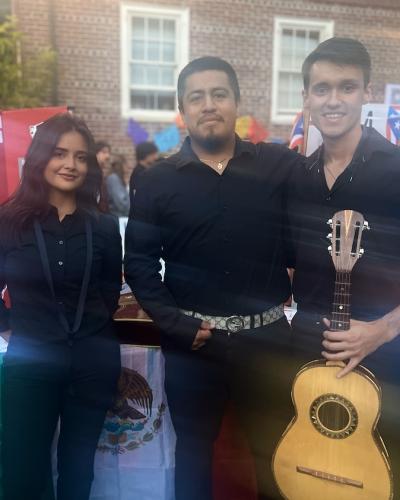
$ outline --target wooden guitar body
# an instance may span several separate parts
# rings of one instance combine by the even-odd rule
[[[304,365],[298,373],[293,383],[292,396],[296,414],[283,435],[273,457],[273,469],[276,480],[282,495],[289,500],[387,500],[393,498],[393,487],[387,452],[376,428],[380,413],[381,398],[380,389],[371,373],[361,366],[341,379],[337,379],[336,374],[344,365],[340,362],[336,363],[319,360]]]

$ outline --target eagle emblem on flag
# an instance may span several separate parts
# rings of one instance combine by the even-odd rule
[[[166,404],[162,401],[157,408],[156,415],[152,418],[153,391],[145,378],[135,370],[122,366],[121,374],[118,385],[118,390],[113,408],[108,411],[97,449],[102,452],[110,452],[115,455],[135,450],[153,439],[161,429],[163,415],[166,409]]]

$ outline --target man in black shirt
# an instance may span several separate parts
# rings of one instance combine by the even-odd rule
[[[370,99],[370,57],[364,46],[357,40],[334,38],[321,43],[306,59],[303,66],[305,108],[309,109],[312,121],[322,134],[323,144],[306,162],[305,169],[299,167],[294,175],[289,207],[295,251],[294,297],[298,304],[298,311],[292,322],[299,361],[307,361],[320,357],[321,353],[327,360],[347,362],[337,375],[343,377],[361,362],[375,373],[383,389],[383,411],[379,428],[389,450],[396,486],[400,468],[400,444],[398,426],[399,417],[398,410],[400,375],[398,360],[400,353],[400,220],[400,150],[391,144],[372,128],[360,126],[361,106]],[[327,233],[331,231],[326,223],[338,211],[347,209],[361,212],[371,229],[362,233],[362,246],[366,253],[354,266],[351,277],[351,321],[349,330],[337,332],[329,331],[329,318],[334,296],[335,271],[328,249]]]
[[[284,422],[282,400],[289,399],[289,390],[278,391],[284,377],[280,362],[290,331],[281,306],[291,292],[282,247],[285,188],[289,172],[298,159],[296,154],[280,146],[242,142],[234,133],[240,93],[236,74],[229,64],[219,58],[205,57],[191,62],[181,72],[178,82],[179,108],[189,133],[180,152],[144,171],[135,193],[132,216],[127,226],[125,270],[126,278],[141,305],[163,332],[162,345],[166,363],[166,393],[177,437],[175,483],[177,500],[207,500],[212,498],[211,472],[213,443],[218,434],[227,397],[233,399],[239,417],[246,431],[255,460],[260,498],[276,498],[269,460]],[[166,264],[164,283],[160,277],[160,256]]]

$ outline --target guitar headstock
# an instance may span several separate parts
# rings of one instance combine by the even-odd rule
[[[345,271],[350,272],[358,259],[363,255],[364,251],[360,247],[362,231],[369,228],[368,224],[361,213],[351,210],[344,210],[335,213],[332,219],[327,222],[331,225],[332,231],[327,237],[331,240],[332,244],[328,249],[331,254],[336,271]]]

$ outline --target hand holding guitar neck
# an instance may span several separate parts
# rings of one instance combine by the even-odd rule
[[[327,330],[323,332],[324,339],[322,343],[325,350],[322,351],[322,355],[329,361],[348,361],[347,365],[336,375],[339,379],[351,371],[367,356],[384,344],[392,339],[389,333],[388,325],[384,317],[375,321],[366,322],[355,320],[350,320],[350,329],[346,331],[339,331]],[[329,329],[330,321],[324,317],[324,322]]]

